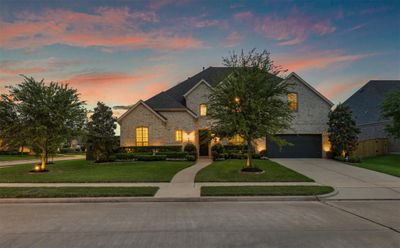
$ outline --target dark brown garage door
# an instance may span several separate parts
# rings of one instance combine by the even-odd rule
[[[312,135],[309,134],[305,135],[277,135],[286,140],[293,145],[289,146],[285,146],[280,149],[276,144],[267,140],[267,156],[271,158],[322,158],[322,138],[320,134]]]

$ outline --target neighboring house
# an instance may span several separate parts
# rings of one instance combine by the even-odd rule
[[[127,110],[118,120],[121,127],[121,136],[120,141],[121,147],[173,145],[183,145],[189,141],[197,145],[199,156],[209,156],[211,144],[204,142],[212,120],[207,117],[207,105],[211,87],[217,84],[230,74],[230,69],[225,67],[209,67],[175,86],[154,96],[146,101],[141,100]],[[281,149],[264,139],[256,140],[255,144],[258,151],[267,149],[269,157],[323,157],[330,148],[326,133],[327,129],[328,114],[333,104],[315,89],[293,72],[286,79],[293,84],[287,97],[294,112],[294,119],[290,130],[284,132],[280,135],[294,145]],[[229,140],[224,140],[221,142],[235,144],[244,143],[240,136],[236,136]]]
[[[391,121],[382,117],[380,106],[387,95],[392,92],[400,89],[400,80],[371,80],[362,87],[343,103],[352,109],[354,119],[361,132],[359,135],[359,141],[382,138],[388,138],[389,144],[389,152],[400,152],[400,141],[393,138],[385,132],[385,126]]]

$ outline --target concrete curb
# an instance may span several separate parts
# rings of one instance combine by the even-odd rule
[[[325,200],[330,197],[332,197],[340,193],[339,192],[336,188],[332,187],[335,189],[331,192],[326,194],[320,195],[317,196],[318,200]]]
[[[276,201],[319,201],[318,196],[250,196],[243,196],[239,197],[178,197],[180,198],[172,197],[159,198],[151,197],[99,197],[65,198],[6,198],[0,199],[0,204],[4,204],[27,203],[29,204],[34,203],[111,203],[134,202],[243,202]]]

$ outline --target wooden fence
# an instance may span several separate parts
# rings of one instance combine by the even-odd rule
[[[373,139],[361,141],[359,143],[357,149],[354,153],[355,156],[364,157],[375,156],[385,154],[389,153],[388,152],[388,139],[384,138],[379,138],[381,139]]]

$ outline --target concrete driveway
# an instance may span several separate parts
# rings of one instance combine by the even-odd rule
[[[305,175],[313,179],[318,183],[335,187],[339,192],[338,194],[329,198],[330,199],[400,199],[400,178],[377,172],[349,165],[332,160],[322,159],[271,159],[289,168]]]

